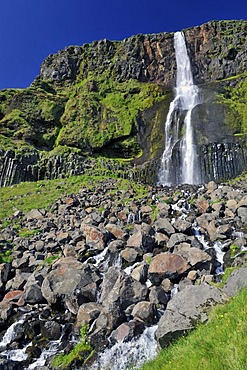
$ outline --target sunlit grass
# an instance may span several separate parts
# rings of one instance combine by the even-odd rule
[[[247,369],[247,288],[237,296],[231,299],[230,303],[223,306],[219,306],[211,312],[210,319],[206,325],[201,325],[194,331],[187,336],[180,339],[174,344],[167,348],[162,350],[157,358],[143,366],[142,370],[243,370]]]
[[[80,189],[85,188],[94,191],[98,184],[102,181],[108,180],[110,177],[81,175],[83,176],[74,176],[64,179],[46,180],[35,182],[25,182],[10,187],[0,188],[0,202],[1,206],[0,211],[0,220],[13,215],[16,210],[20,210],[24,213],[26,213],[32,209],[47,209],[60,197],[78,193]],[[116,184],[115,187],[111,192],[113,194],[119,190],[130,190],[134,192],[138,198],[147,194],[147,187],[142,186],[132,181],[122,179],[118,179],[113,176],[112,177]],[[2,221],[2,227],[9,225],[10,227],[12,222],[6,221]]]

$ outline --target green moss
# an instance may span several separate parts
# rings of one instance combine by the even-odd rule
[[[145,110],[164,98],[162,90],[156,84],[146,84],[131,80],[120,83],[111,79],[106,73],[101,76],[92,78],[91,75],[85,80],[72,87],[68,92],[69,99],[66,105],[64,114],[61,119],[63,126],[57,139],[57,145],[63,145],[74,146],[86,150],[96,150],[107,145],[111,140],[123,139],[123,147],[126,139],[134,136],[137,130],[137,119],[140,112]]]
[[[230,128],[234,130],[236,133],[243,134],[247,134],[247,107],[246,103],[247,99],[247,75],[246,73],[242,75],[234,77],[236,80],[240,80],[235,87],[226,87],[223,93],[219,96],[220,102],[228,106],[229,110],[227,117],[227,122]],[[232,76],[231,80],[235,79]]]

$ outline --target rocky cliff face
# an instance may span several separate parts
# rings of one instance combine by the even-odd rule
[[[27,148],[38,152],[38,158],[43,157],[42,151],[52,158],[58,154],[65,160],[64,152],[80,153],[87,156],[98,155],[117,158],[124,158],[137,165],[142,164],[147,161],[159,160],[163,152],[165,135],[164,126],[175,83],[176,65],[172,33],[162,33],[150,35],[137,35],[121,41],[102,40],[81,46],[71,46],[45,59],[41,67],[40,74],[29,88],[22,90],[13,89],[0,91],[0,146],[2,150],[0,168],[2,183],[11,184],[24,176],[16,176],[13,171],[16,166],[6,163],[7,150],[19,151],[11,156],[24,165],[18,167],[18,171],[31,174],[35,172],[36,162],[25,163],[27,159],[26,152]],[[247,131],[247,118],[245,106],[247,95],[246,69],[247,63],[247,21],[213,21],[203,25],[184,30],[187,47],[191,62],[194,79],[199,86],[203,97],[203,103],[195,108],[192,117],[196,132],[196,140],[202,166],[202,181],[212,179],[218,180],[234,176],[246,168],[246,156],[245,135]],[[226,156],[230,161],[231,172],[224,164]],[[227,155],[225,150],[218,150],[220,145],[227,149]],[[27,179],[38,176],[28,175]],[[46,168],[41,174],[48,173]],[[44,165],[39,163],[39,168]]]
[[[40,78],[58,83],[77,81],[78,76],[85,79],[90,73],[100,74],[106,70],[110,71],[111,76],[121,81],[136,79],[141,82],[155,82],[167,86],[173,86],[176,72],[176,67],[172,33],[162,33],[150,35],[137,35],[126,39],[121,42],[112,42],[105,39],[82,47],[72,46],[61,51],[57,54],[51,55],[45,60],[41,67]],[[193,72],[196,83],[207,82],[232,76],[245,72],[247,66],[246,55],[247,42],[246,38],[247,26],[247,21],[213,21],[197,27],[189,28],[184,31],[186,40],[193,66]]]

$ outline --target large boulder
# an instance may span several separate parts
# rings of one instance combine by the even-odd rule
[[[101,279],[100,274],[95,266],[88,264],[86,265],[78,261],[72,257],[66,257],[58,260],[53,266],[53,270],[48,273],[43,282],[41,288],[42,294],[49,304],[54,304],[58,302],[69,300],[74,297],[79,305],[85,302],[96,300],[96,287]]]
[[[195,327],[198,323],[207,321],[208,313],[216,304],[227,302],[227,295],[217,288],[204,283],[198,286],[189,285],[176,294],[168,304],[165,312],[158,324],[158,328],[156,333],[156,337],[161,347],[166,347],[171,342]]]
[[[185,259],[179,255],[175,254],[171,254],[170,252],[165,252],[159,254],[153,258],[150,264],[148,272],[148,276],[153,284],[159,284],[163,279],[168,278],[172,280],[182,276],[190,267],[189,263]]]
[[[203,265],[204,263],[212,261],[212,257],[207,253],[195,247],[192,247],[190,244],[186,243],[182,243],[174,246],[174,253],[181,256],[182,257],[195,269],[196,269]]]
[[[138,302],[145,300],[148,292],[147,287],[139,282],[129,275],[122,271],[123,272],[119,272],[117,279],[114,285],[111,290],[110,290],[106,301],[101,302],[105,307],[110,305],[116,302],[119,304],[121,310],[125,310],[129,306]],[[102,301],[102,297],[101,300]]]
[[[232,296],[236,295],[239,291],[247,286],[247,268],[243,267],[239,269],[232,272],[229,277],[224,287],[224,291],[228,296]]]

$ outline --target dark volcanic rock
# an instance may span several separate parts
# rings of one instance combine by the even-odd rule
[[[168,303],[166,311],[159,321],[158,328],[156,334],[157,339],[161,347],[166,347],[171,342],[184,334],[193,328],[199,323],[207,320],[207,313],[218,303],[223,303],[227,301],[227,296],[218,289],[206,284],[202,284],[199,286],[187,286],[181,291],[174,296],[172,300]]]

